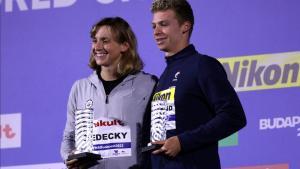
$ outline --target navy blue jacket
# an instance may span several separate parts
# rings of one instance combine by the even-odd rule
[[[246,117],[237,95],[227,78],[226,73],[221,64],[214,58],[204,55],[199,54],[195,49],[193,45],[190,45],[171,57],[166,58],[167,66],[160,78],[155,92],[163,91],[175,85],[175,113],[176,129],[167,131],[167,138],[178,135],[181,146],[181,152],[174,158],[168,157],[164,155],[152,155],[152,169],[221,169],[218,151],[218,141],[234,133],[246,125]]]

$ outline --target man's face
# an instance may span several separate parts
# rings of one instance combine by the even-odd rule
[[[154,38],[159,49],[165,52],[166,52],[167,56],[173,55],[182,49],[182,44],[186,42],[186,38],[183,38],[183,34],[184,30],[183,29],[183,25],[180,25],[173,10],[166,10],[164,11],[158,11],[153,14],[153,19],[152,24],[154,36]]]

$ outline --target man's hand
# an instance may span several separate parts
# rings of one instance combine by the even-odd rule
[[[73,159],[71,160],[65,162],[65,163],[68,169],[76,169],[78,161],[78,159]]]
[[[181,150],[181,146],[179,140],[177,136],[174,136],[167,139],[168,140],[154,142],[151,144],[163,144],[163,146],[159,149],[152,152],[154,154],[164,153],[164,154],[169,156],[171,157],[175,157]]]
[[[86,169],[93,166],[98,164],[98,161],[94,159],[83,159],[79,160],[77,159],[73,159],[65,162],[68,169]]]

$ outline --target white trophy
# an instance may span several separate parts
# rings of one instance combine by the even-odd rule
[[[159,101],[152,102],[151,125],[151,131],[150,138],[151,142],[166,140],[167,124],[168,117],[167,110],[167,105],[165,101],[161,101],[157,100]],[[152,151],[161,147],[163,145],[159,144],[153,144],[149,143],[147,147],[142,148],[142,152]]]
[[[81,110],[77,110],[75,113],[75,148],[76,148],[75,152],[68,157],[69,160],[73,159],[86,158],[92,158],[100,160],[101,158],[100,154],[95,154],[93,151],[93,116],[94,112],[91,106],[93,104],[89,103],[93,101],[89,100],[86,105],[86,109]]]

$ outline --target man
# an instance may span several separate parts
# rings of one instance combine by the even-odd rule
[[[221,169],[218,151],[218,141],[234,133],[246,125],[246,118],[243,109],[236,93],[228,81],[226,73],[220,63],[214,58],[204,55],[199,54],[189,40],[192,33],[194,22],[193,12],[189,3],[185,0],[155,0],[152,4],[153,19],[152,23],[154,34],[154,38],[159,49],[165,53],[167,66],[161,76],[153,97],[151,111],[151,140],[152,144],[160,144],[162,147],[152,152],[152,167],[155,169]]]

